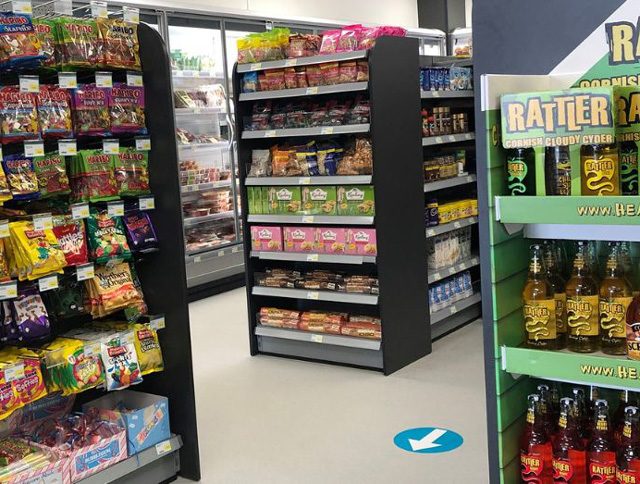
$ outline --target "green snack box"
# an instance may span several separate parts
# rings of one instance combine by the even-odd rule
[[[262,209],[261,213],[263,214],[267,214],[271,213],[270,207],[269,196],[269,187],[265,186],[261,188],[261,197]]]
[[[302,209],[301,189],[299,187],[283,186],[278,186],[274,187],[270,187],[269,192],[270,213],[275,214],[300,214]]]
[[[374,191],[373,187],[368,185],[353,185],[349,186],[337,186],[337,215],[371,216],[375,215]]]
[[[309,215],[336,215],[336,200],[337,196],[336,187],[328,186],[311,186],[301,188],[302,198],[302,213]]]
[[[262,187],[247,187],[248,201],[248,209],[250,214],[263,214],[262,191]]]

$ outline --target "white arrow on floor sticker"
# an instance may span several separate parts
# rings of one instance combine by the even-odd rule
[[[441,429],[434,429],[429,433],[425,436],[419,440],[409,439],[409,443],[413,451],[417,451],[438,447],[441,445],[434,442],[447,433],[447,430]]]

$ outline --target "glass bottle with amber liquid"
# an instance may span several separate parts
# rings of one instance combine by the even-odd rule
[[[552,459],[552,447],[550,437],[547,432],[543,421],[543,417],[540,410],[540,396],[536,394],[528,395],[528,404],[526,418],[526,425],[520,441],[521,478],[523,482],[534,482],[538,484],[553,484]]]
[[[581,170],[581,195],[603,196],[620,195],[620,172],[619,168],[617,147],[614,145],[583,145],[581,148],[581,160],[580,164]]]
[[[626,330],[627,352],[628,358],[634,360],[640,360],[640,296],[636,296],[632,301],[627,311],[626,318]]]
[[[637,406],[637,399],[634,393],[628,390],[622,390],[619,394],[619,403],[613,417],[614,433],[615,442],[617,446],[620,446],[622,442],[622,435],[625,419],[625,408],[629,406]]]
[[[536,194],[535,187],[535,162],[533,150],[529,148],[516,148],[508,151],[507,154],[506,173],[507,177],[507,193],[511,195],[527,195],[531,196]]]
[[[588,466],[587,483],[616,484],[616,444],[613,436],[608,403],[606,400],[597,400],[594,405],[594,426],[588,448]]]
[[[567,282],[565,290],[567,297],[566,307],[568,332],[567,341],[568,349],[575,352],[587,353],[597,351],[599,344],[599,306],[598,287],[588,270],[586,262],[586,248],[583,242],[578,242],[578,250],[574,259],[571,278]]]
[[[556,304],[552,287],[547,280],[541,245],[531,245],[531,255],[528,276],[523,292],[523,313],[528,347],[543,349],[557,349]]]
[[[554,242],[547,242],[544,247],[544,258],[547,280],[552,288],[556,305],[556,321],[557,343],[557,349],[563,349],[566,345],[567,328],[566,319],[566,297],[565,288],[566,282],[562,277],[560,268],[556,259],[557,250]]]
[[[547,147],[545,150],[545,181],[546,195],[551,196],[569,196],[571,193],[571,171],[569,153],[569,148],[566,146],[558,146],[554,147]]]
[[[553,444],[552,459],[553,475],[554,483],[586,484],[587,465],[585,444],[579,433],[579,417],[575,410],[575,406],[571,398],[562,398],[560,405],[560,414],[558,424],[558,432]]]
[[[618,248],[620,255],[620,262],[624,272],[624,276],[632,289],[632,295],[635,297],[640,295],[640,287],[637,275],[633,269],[633,263],[631,255],[631,247],[628,241],[618,242]]]
[[[618,483],[640,483],[640,436],[638,432],[638,417],[639,412],[638,407],[632,406],[627,406],[624,411],[625,416],[621,440],[617,453],[617,470],[616,477]]]
[[[619,144],[620,175],[621,179],[621,189],[622,195],[638,195],[638,148],[635,142],[631,141],[624,141]]]
[[[614,355],[623,355],[627,353],[626,336],[626,316],[628,308],[632,301],[632,290],[624,275],[618,245],[611,242],[606,265],[606,274],[600,285],[599,296],[600,348],[604,353]]]

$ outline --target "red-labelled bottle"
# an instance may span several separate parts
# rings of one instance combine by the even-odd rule
[[[637,406],[637,400],[633,392],[626,390],[621,390],[619,396],[620,400],[617,408],[614,414],[613,420],[615,441],[617,446],[620,446],[622,442],[622,433],[625,421],[625,408],[628,406]]]
[[[597,400],[594,405],[594,427],[588,449],[588,484],[616,484],[616,447],[611,426],[608,402],[605,400]]]
[[[553,456],[552,460],[553,474],[553,482],[567,484],[587,484],[587,459],[585,445],[583,440],[580,435],[579,430],[580,423],[576,405],[572,399],[568,398],[562,398],[560,406],[560,415],[558,423],[558,432],[553,444]]]
[[[520,447],[521,469],[521,478],[523,482],[534,484],[553,484],[552,463],[552,451],[551,442],[544,423],[544,417],[541,411],[540,404],[540,396],[537,394],[528,395],[528,404],[525,429],[521,438]]]
[[[548,434],[553,442],[556,431],[557,421],[557,415],[554,419],[554,411],[551,393],[548,385],[544,384],[537,385],[537,393],[540,397],[540,409],[544,419],[544,424]]]
[[[618,449],[617,454],[617,471],[616,475],[617,483],[626,484],[640,484],[640,450],[639,446],[640,440],[640,436],[638,430],[638,424],[639,412],[638,407],[632,406],[626,406],[625,413],[624,424],[621,439],[621,444]]]
[[[573,400],[573,404],[576,408],[576,411],[578,415],[578,419],[580,422],[580,434],[584,441],[586,447],[589,437],[589,418],[587,410],[586,400],[585,393],[584,389],[577,387],[572,389]]]

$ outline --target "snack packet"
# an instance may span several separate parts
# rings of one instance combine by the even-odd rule
[[[54,85],[50,85],[42,84],[37,96],[39,127],[43,137],[62,138],[72,137],[73,133],[70,103],[71,105],[71,99],[67,89],[62,89]]]
[[[36,94],[28,92],[21,92],[18,86],[5,86],[0,88],[0,115],[2,122],[2,143],[8,143],[12,142],[38,138],[38,132],[39,128],[36,107]]]
[[[368,99],[365,99],[361,96],[357,96],[354,106],[350,109],[345,118],[344,124],[366,124],[370,122],[370,103]]]
[[[75,272],[69,272],[59,277],[59,286],[58,290],[52,290],[41,293],[51,319],[59,321],[86,314],[84,304],[86,296],[85,285],[83,281],[78,281]]]
[[[87,226],[89,246],[89,255],[90,259],[99,263],[107,262],[110,259],[129,259],[131,254],[120,217],[111,217],[105,212],[92,208],[90,216],[87,220]]]
[[[69,17],[55,18],[58,43],[57,46],[58,57],[59,61],[64,68],[95,68],[100,62],[102,56],[98,33],[98,28],[95,19],[84,19]]]
[[[128,386],[142,382],[142,377],[134,343],[124,334],[121,333],[115,336],[107,342],[102,345],[102,357],[105,368],[105,382],[107,391],[120,390],[128,387]]]
[[[145,134],[147,133],[144,110],[145,109],[144,88],[142,87],[129,86],[125,83],[114,83],[113,87],[108,92],[108,105],[110,120],[111,132],[115,134],[124,133]]]
[[[33,164],[38,183],[41,198],[44,198],[61,195],[68,195],[71,191],[69,181],[66,171],[66,162],[63,156],[56,154],[50,154],[33,158]]]
[[[362,27],[361,25],[353,25],[351,26],[347,26],[342,29],[336,48],[335,52],[349,52],[353,51],[358,50],[359,43]]]
[[[357,66],[356,61],[344,61],[339,64],[339,76],[338,83],[347,83],[356,82],[357,78]]]
[[[0,282],[5,282],[10,280],[11,278],[6,251],[5,249],[4,238],[0,238]]]
[[[14,365],[11,364],[0,363],[0,419],[5,419],[18,409],[23,406],[15,387],[11,382],[7,382],[5,375],[5,370]]]
[[[286,89],[294,89],[298,87],[297,81],[297,77],[295,68],[291,67],[284,69],[284,81]]]
[[[260,130],[264,130],[268,129],[269,125],[270,115],[271,117],[272,104],[270,100],[266,100],[268,101],[263,101],[254,103],[252,110],[251,123],[250,121],[249,129],[253,131]]]
[[[156,331],[152,330],[149,324],[136,323],[133,327],[135,334],[135,346],[139,364],[142,375],[146,375],[155,372],[164,370],[164,363],[160,345]]]
[[[12,313],[10,300],[0,301],[0,305],[2,320],[2,342],[14,343],[20,340],[20,335]]]
[[[43,301],[37,289],[33,285],[29,284],[20,287],[18,291],[18,298],[11,300],[13,314],[20,334],[23,340],[26,341],[37,339],[50,334],[50,327],[48,314]]]
[[[41,367],[41,363],[37,354],[25,348],[12,350],[13,349],[3,351],[2,359],[7,362],[23,364],[24,370],[24,376],[13,381],[18,395],[22,404],[26,405],[46,396],[47,390],[45,385]]]
[[[338,42],[341,36],[341,30],[329,30],[324,32],[323,33],[322,40],[319,51],[319,55],[336,53]]]
[[[95,267],[95,276],[90,280],[86,281],[87,289],[91,297],[91,314],[95,317],[101,317],[140,303],[140,295],[135,286],[129,264],[124,262],[111,266],[112,267],[102,266]]]
[[[338,62],[329,62],[320,64],[320,68],[324,85],[334,85],[340,83],[340,71]]]
[[[60,361],[64,364],[57,366],[58,380],[54,383],[58,384],[64,395],[69,395],[79,393],[98,386],[104,382],[104,372],[101,358],[99,354],[89,354],[85,353],[85,342],[79,340],[68,338],[59,338],[45,347],[52,351],[57,351],[61,353]]]
[[[118,198],[118,190],[114,172],[114,165],[112,155],[105,154],[100,150],[80,150],[78,154],[71,159],[70,168],[70,174],[72,194],[71,197],[75,202],[89,201],[93,202],[113,200]]]
[[[98,18],[96,21],[98,26],[100,38],[102,45],[103,62],[105,66],[112,68],[120,68],[134,70],[140,70],[141,66],[139,54],[139,46],[137,28],[136,24],[117,19],[110,19]]]
[[[32,158],[28,158],[19,154],[3,156],[2,164],[7,177],[10,190],[13,198],[18,200],[23,199],[31,199],[39,197],[39,184],[35,172]]]
[[[1,164],[0,165],[0,206],[4,202],[13,198],[11,192],[8,181],[7,177]]]
[[[324,86],[324,81],[321,69],[319,65],[310,65],[306,67],[306,78],[308,87]]]
[[[258,73],[254,71],[248,72],[243,75],[242,82],[242,93],[249,93],[258,91],[259,86],[258,85]]]
[[[148,161],[148,156],[146,151],[139,151],[132,148],[120,148],[119,152],[114,158],[115,179],[118,192],[121,196],[136,196],[150,193],[149,184]]]
[[[59,247],[58,242],[52,230],[34,230],[33,221],[16,221],[9,224],[11,236],[10,243],[13,247],[13,254],[19,267],[19,280],[34,279],[55,272],[60,272],[66,264],[66,260],[64,254]]]
[[[130,242],[130,246],[133,251],[149,251],[157,248],[158,241],[149,216],[146,212],[138,210],[133,210],[126,212],[123,218],[124,223],[127,230],[128,238]]]
[[[107,90],[103,88],[98,87],[94,84],[86,84],[74,90],[73,96],[74,116],[74,123],[75,133],[79,136],[104,136],[108,135],[111,124],[111,119],[108,107]]]
[[[61,250],[64,254],[67,266],[72,266],[84,264],[88,262],[88,255],[87,240],[83,220],[75,220],[69,215],[55,215],[53,218],[53,232],[57,239]]]
[[[40,62],[44,57],[41,52],[41,45],[38,39],[29,15],[6,12],[0,12],[0,58],[4,67],[13,68],[37,68]]]
[[[44,57],[40,61],[41,66],[44,67],[54,68],[57,64],[56,53],[56,37],[55,39],[56,24],[53,19],[36,18],[32,18],[33,26],[41,47],[41,52]]]

